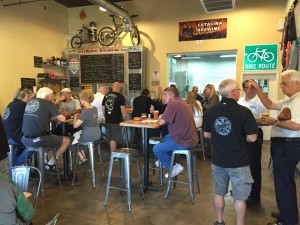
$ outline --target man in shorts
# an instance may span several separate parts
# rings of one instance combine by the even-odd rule
[[[241,90],[235,80],[228,79],[221,82],[219,86],[219,91],[222,97],[222,101],[217,105],[206,112],[204,116],[204,136],[211,139],[214,151],[212,155],[212,168],[215,191],[213,202],[217,221],[213,224],[218,225],[224,225],[223,218],[223,213],[225,205],[224,198],[228,191],[229,182],[231,179],[232,188],[232,192],[234,200],[234,208],[236,216],[236,225],[244,225],[244,221],[246,209],[246,201],[250,193],[253,181],[249,165],[249,161],[246,143],[256,141],[258,128],[254,117],[249,109],[236,103],[239,99]]]
[[[64,153],[68,147],[70,143],[69,137],[50,134],[50,121],[52,117],[56,118],[59,122],[66,122],[66,117],[60,113],[56,107],[52,102],[53,98],[53,91],[47,87],[43,87],[38,90],[37,94],[36,99],[31,100],[26,106],[23,118],[22,133],[23,131],[22,143],[27,147],[46,147],[57,148],[56,153],[45,165],[45,169],[53,169],[55,164],[56,159]]]
[[[121,139],[122,134],[122,130],[119,124],[121,122],[126,120],[125,98],[124,97],[120,92],[121,90],[121,86],[119,82],[115,82],[112,86],[112,91],[105,95],[104,100],[103,98],[102,106],[105,117],[106,128],[108,139],[110,143],[111,152],[112,151],[116,150],[117,146],[117,141],[120,141]]]

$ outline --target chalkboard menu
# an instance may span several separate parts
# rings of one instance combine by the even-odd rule
[[[142,86],[141,88],[141,74],[139,73],[130,73],[129,76],[129,90],[141,90]]]
[[[70,87],[79,87],[79,77],[70,77]]]
[[[81,77],[81,83],[112,83],[117,82],[124,83],[124,77],[125,73],[124,68],[124,53],[117,54],[109,54],[87,55],[80,55]]]
[[[34,56],[34,67],[41,68],[43,68],[43,58],[38,56]]]
[[[129,60],[128,59],[129,63],[128,61],[129,64],[129,69],[141,69],[141,52],[129,52],[129,58],[128,56]]]
[[[36,79],[32,78],[21,78],[21,87],[22,89],[27,88],[33,91],[33,87],[36,86]]]

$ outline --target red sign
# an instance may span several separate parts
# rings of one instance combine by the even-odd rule
[[[179,41],[187,41],[196,40],[213,39],[226,38],[227,34],[227,18],[220,18],[222,19],[202,20],[198,21],[180,22],[179,25]]]

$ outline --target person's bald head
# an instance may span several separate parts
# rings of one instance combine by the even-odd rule
[[[99,87],[98,90],[98,92],[104,95],[108,94],[107,93],[107,88],[105,87]]]
[[[118,82],[114,82],[116,83],[113,83],[112,87],[112,91],[116,92],[120,92],[121,88],[121,84]]]

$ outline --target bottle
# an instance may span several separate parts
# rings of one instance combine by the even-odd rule
[[[56,61],[56,65],[61,65],[60,60],[57,56]]]

